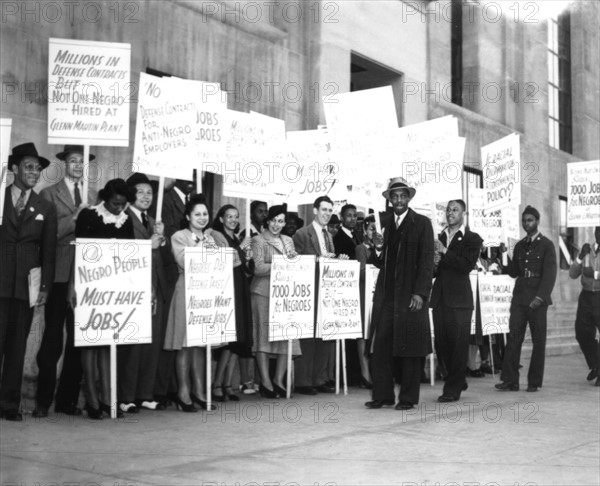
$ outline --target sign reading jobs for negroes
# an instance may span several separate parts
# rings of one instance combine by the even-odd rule
[[[315,296],[315,257],[311,255],[305,255],[290,259],[286,258],[282,255],[274,255],[271,265],[269,300],[269,342],[295,339],[312,338],[314,334]]]
[[[481,148],[481,156],[483,172],[483,179],[485,195],[484,200],[485,209],[489,211],[510,205],[521,204],[521,172],[520,137],[516,134],[512,134]]]
[[[509,333],[509,327],[510,309],[515,281],[514,279],[507,275],[482,274],[478,276],[479,284],[479,293],[483,335],[505,333]]]
[[[86,145],[128,147],[129,143],[129,109],[137,90],[130,84],[131,54],[131,45],[126,43],[115,43],[53,38],[49,38],[48,114],[48,143],[57,145],[70,143]]]
[[[600,160],[593,161],[577,162],[567,164],[568,176],[568,194],[567,227],[594,227],[600,225]]]
[[[152,342],[151,275],[151,240],[102,240],[77,238],[76,242],[75,265],[75,288],[77,300],[75,311],[75,346],[95,346],[112,344],[137,344]]]
[[[233,248],[222,248],[212,249],[199,247],[185,248],[185,307],[187,328],[185,347],[215,345],[236,341],[236,328],[233,274]]]
[[[363,334],[361,314],[359,281],[360,277],[360,263],[356,261],[345,261],[321,258],[319,268],[319,286],[316,336],[325,340],[362,338]]]

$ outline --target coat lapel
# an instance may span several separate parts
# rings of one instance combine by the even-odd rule
[[[73,214],[76,210],[76,208],[73,200],[64,180],[63,178],[57,185],[57,198],[61,200],[71,211]]]
[[[12,201],[12,197],[11,190],[12,185],[6,188],[5,195],[5,201],[3,219],[5,221],[10,221],[12,225],[16,228],[18,224],[17,225],[17,221],[14,206]]]

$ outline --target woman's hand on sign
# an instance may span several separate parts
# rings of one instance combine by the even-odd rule
[[[158,249],[164,242],[164,237],[160,235],[154,233],[151,237],[151,245],[153,250]]]
[[[161,221],[156,221],[154,224],[154,234],[156,235],[163,236],[164,234],[164,223]]]
[[[286,253],[286,257],[289,259],[295,259],[298,255],[298,253],[294,250],[290,250]]]
[[[348,260],[350,259],[348,255],[344,254],[340,254],[339,256],[338,254],[338,259],[341,260]]]

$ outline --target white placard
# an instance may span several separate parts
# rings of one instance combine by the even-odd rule
[[[600,160],[595,161],[577,162],[567,164],[568,176],[568,190],[567,223],[567,227],[594,227],[600,225]]]
[[[49,38],[48,98],[48,143],[53,145],[70,144],[129,147],[129,108],[136,91],[130,82],[131,59],[131,45],[127,43],[115,43],[68,39]]]
[[[4,200],[6,188],[8,165],[8,160],[10,145],[10,140],[12,124],[12,119],[1,118],[0,121],[0,226],[2,223],[4,204]]]
[[[478,233],[483,240],[484,246],[498,246],[500,242],[504,242],[502,231],[502,210],[491,211],[485,210],[485,190],[477,188],[469,188],[468,197],[468,221],[470,229],[474,232]]]
[[[225,343],[236,341],[235,303],[233,277],[233,248],[206,249],[201,247],[186,247],[184,256],[185,266],[184,272],[185,280],[185,307],[187,328],[186,333],[186,347],[194,346],[219,345]]]
[[[139,98],[137,112],[134,152],[133,158],[135,171],[158,176],[188,180],[192,180],[194,165],[198,158],[194,134],[197,116],[197,109],[195,101],[196,91],[183,88],[184,84],[165,78],[154,77],[145,73],[140,73]]]
[[[473,299],[474,308],[471,317],[471,327],[470,334],[475,336],[476,332],[476,317],[478,310],[477,296],[478,280],[478,271],[472,271],[469,276]]]
[[[152,339],[151,292],[151,240],[109,240],[76,238],[75,273],[74,280],[77,302],[75,309],[75,346],[94,346],[150,343]]]
[[[316,337],[326,340],[361,338],[363,334],[360,304],[360,290],[359,286],[360,272],[360,265],[359,261],[329,259],[320,257],[319,262],[319,287],[316,330]]]
[[[274,255],[271,265],[269,300],[269,342],[296,339],[312,338],[314,334],[315,304],[315,271],[316,265],[315,256],[311,255],[298,256],[292,260],[282,255]]]
[[[481,148],[481,155],[484,189],[485,193],[484,200],[485,208],[489,211],[510,205],[521,204],[521,172],[520,139],[519,134],[512,134]]]
[[[363,337],[368,340],[370,330],[373,306],[373,301],[375,293],[377,280],[380,269],[370,263],[365,266],[365,293],[364,326],[364,332]]]
[[[505,275],[482,274],[478,276],[479,282],[479,292],[483,335],[505,333],[509,333],[509,327],[510,309],[515,281],[512,277]]]

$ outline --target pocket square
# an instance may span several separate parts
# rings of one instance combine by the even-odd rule
[[[43,221],[44,219],[44,215],[42,214],[38,214],[35,219],[37,221]]]

